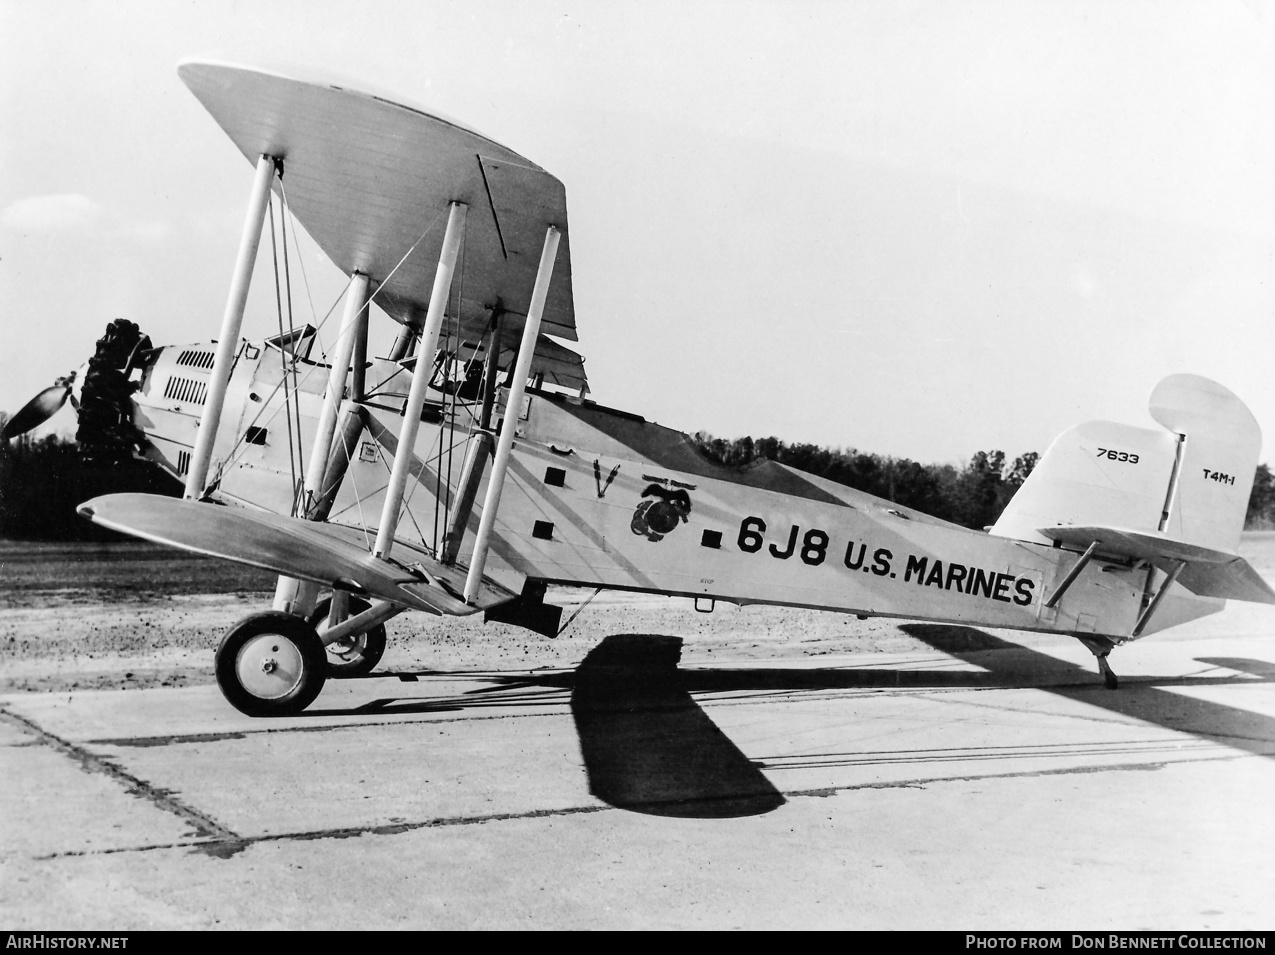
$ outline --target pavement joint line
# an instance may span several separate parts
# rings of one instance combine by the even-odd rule
[[[988,709],[1003,713],[1014,713],[1030,715],[1048,715],[1065,719],[1111,725],[1127,726],[1148,721],[1133,715],[1110,711],[1105,714],[1047,712],[1038,708],[986,703],[981,701],[964,699],[940,702],[950,702],[956,705],[982,709]],[[1163,727],[1176,732],[1173,728]]]
[[[1190,732],[1202,739],[1213,741],[1238,740],[1268,744],[1270,748],[1269,752],[1259,753],[1253,753],[1253,755],[1275,755],[1275,740],[1265,737],[1259,737],[1236,733],[1209,733],[1201,731],[1182,730],[1179,732]]]
[[[1256,756],[1250,752],[1193,756],[1178,760],[1137,763],[1128,763],[1034,770],[1013,771],[998,773],[945,776],[923,779],[859,783],[842,786],[818,787],[806,790],[780,791],[784,797],[828,796],[843,792],[870,789],[912,788],[923,789],[928,785],[958,782],[978,782],[986,780],[1093,774],[1107,772],[1159,771],[1167,767],[1190,763],[1239,760]]]
[[[404,713],[399,718],[374,720],[365,722],[281,727],[267,727],[260,729],[230,730],[218,733],[198,733],[143,737],[111,737],[86,740],[85,745],[142,747],[230,740],[265,734],[323,732],[374,727],[425,724],[431,725],[493,720],[540,718],[555,714],[543,711],[482,715],[466,715],[431,719],[428,714]],[[825,702],[838,701],[849,695],[881,697],[922,693],[928,695],[1002,688],[998,687],[910,687],[906,688],[875,687],[841,689],[799,688],[782,693],[801,694],[800,702]],[[749,696],[720,699],[709,698],[714,691],[690,694],[699,705],[721,706],[763,705],[773,701],[778,692],[761,692]],[[454,701],[477,709],[509,704],[448,698],[430,702],[440,706],[439,712],[445,712],[444,706]],[[569,706],[569,701],[548,700],[513,705],[552,707]],[[317,719],[328,714],[318,711],[310,715]],[[399,716],[390,710],[387,715]]]
[[[543,711],[481,715],[469,715],[431,719],[427,717],[410,718],[418,714],[403,714],[403,718],[378,720],[364,722],[282,727],[268,727],[260,729],[230,730],[219,733],[174,734],[161,736],[96,738],[85,741],[85,745],[144,747],[233,740],[266,734],[324,732],[390,726],[415,725],[432,725],[498,720],[549,717],[557,714]],[[760,697],[723,700],[697,700],[701,705],[718,706],[757,705],[773,702],[771,693]],[[801,698],[803,702],[819,702],[840,699],[823,690],[799,690],[813,695]],[[477,704],[483,708],[499,704]],[[560,702],[554,701],[552,706],[561,706]],[[316,719],[326,714],[317,713]],[[633,712],[643,712],[640,708]]]
[[[417,725],[433,726],[440,724],[530,718],[542,718],[554,714],[542,712],[450,717],[438,719],[418,718],[385,719],[365,722],[298,726],[226,731],[222,733],[202,733],[148,737],[120,737],[85,740],[85,745],[141,747],[207,742],[217,742],[269,734],[325,732],[392,726]]]
[[[251,846],[266,843],[356,838],[366,835],[397,835],[418,830],[559,817],[617,811],[626,811],[626,807],[605,804],[469,816],[444,817],[412,823],[396,823],[250,836],[229,835],[207,840],[187,840],[155,845],[67,851],[34,857],[32,861],[52,861],[60,859],[189,848],[205,852],[220,858],[228,858]],[[1240,759],[1253,754],[1235,754],[1219,756],[1196,757],[1168,762],[1133,763],[886,781],[875,781],[779,792],[785,798],[824,798],[863,790],[908,789],[923,790],[930,786],[950,783],[1115,772],[1158,771],[1172,765],[1222,759]],[[642,804],[652,806],[684,804],[695,800],[657,801]],[[720,796],[698,802],[715,802],[736,797]]]
[[[1046,714],[1059,718],[1110,725],[1129,725],[1149,722],[1171,733],[1185,734],[1209,740],[1234,739],[1275,745],[1275,739],[1250,736],[1236,733],[1222,734],[1193,729],[1188,726],[1170,726],[1133,714],[1110,710],[1106,714],[1053,712]],[[1017,713],[1031,715],[1040,715],[1046,711],[1033,707],[989,704],[978,700],[959,699],[935,701],[953,703],[957,705],[1008,713]],[[1084,699],[1064,694],[1057,694],[1065,698],[1084,703]]]
[[[232,730],[216,733],[171,734],[162,736],[97,738],[85,741],[85,745],[141,747],[224,741],[265,734],[324,732],[375,727],[425,724],[432,725],[481,721],[547,717],[555,714],[551,711],[454,716],[431,719],[428,714],[405,713],[397,718],[373,720],[364,722]],[[712,698],[713,691],[691,694],[697,704],[710,707],[772,704],[776,696],[797,693],[791,702],[831,702],[857,695],[875,698],[922,694],[928,698],[957,693],[980,692],[1004,687],[911,687],[903,688],[800,689],[780,692],[765,691],[743,697]],[[1116,713],[1107,716],[1059,713],[1054,715],[1071,719],[1109,724],[1124,724],[1140,722],[1139,718]],[[954,700],[956,704],[1008,712],[1039,714],[1037,709],[989,704],[970,700]],[[488,708],[506,703],[441,698],[430,703],[440,707],[439,712],[447,712],[443,707],[452,702],[475,708]],[[567,701],[548,700],[515,705],[557,707]],[[1172,732],[1191,732],[1167,726]],[[1023,687],[1021,689],[1051,689],[1055,688]],[[319,711],[314,716],[321,719],[325,714]],[[1233,738],[1248,738],[1231,733]],[[391,710],[387,715],[398,716]]]
[[[793,759],[761,764],[761,769],[779,771],[798,771],[880,766],[894,766],[912,763],[929,764],[952,763],[966,763],[1013,760],[1034,760],[1085,757],[1095,758],[1110,757],[1116,754],[1097,749],[1072,753],[971,753],[956,755],[935,755],[901,754],[896,758],[861,759],[849,758],[839,760]],[[1205,760],[1239,758],[1228,754],[1215,752],[1188,760],[1162,760],[1163,765],[1188,761],[1196,762]],[[1103,770],[1103,765],[1061,772],[1079,772]],[[1172,750],[1166,746],[1144,752],[1161,754]],[[1116,764],[1122,766],[1135,764]]]
[[[58,859],[182,848],[195,848],[225,858],[253,845],[275,842],[310,841],[356,838],[366,835],[395,835],[423,829],[486,824],[487,823],[558,817],[616,811],[618,807],[607,805],[595,805],[536,810],[518,813],[497,813],[475,816],[442,817],[413,823],[396,823],[249,836],[231,836],[208,840],[186,840],[163,844],[105,849],[73,850],[34,857],[34,861],[50,861]]]
[[[198,834],[227,839],[239,838],[235,833],[200,811],[184,804],[170,792],[158,788],[140,778],[129,773],[109,760],[59,737],[25,717],[12,712],[5,707],[0,707],[0,721],[15,726],[75,761],[84,772],[102,774],[123,785],[127,794],[139,797],[160,809],[177,816],[192,826]]]
[[[425,724],[431,725],[480,721],[531,718],[540,718],[555,715],[552,711],[455,716],[432,719],[427,714],[403,713],[400,718],[372,720],[364,722],[280,727],[266,727],[259,729],[229,730],[218,733],[173,734],[161,736],[96,738],[84,741],[86,745],[142,747],[230,740],[265,734],[323,732],[374,727]],[[843,698],[832,694],[845,692],[853,695],[910,693],[919,692],[950,692],[953,688],[908,688],[897,691],[893,688],[852,689],[847,691],[801,688],[789,693],[802,693],[802,701],[833,701]],[[714,706],[759,705],[773,702],[774,693],[761,693],[747,698],[717,699],[696,699],[697,703]],[[510,704],[449,698],[442,698],[430,703],[440,705],[438,712],[446,712],[445,705],[454,702],[478,709]],[[511,705],[553,707],[569,706],[569,701],[548,700]],[[328,714],[318,711],[311,716],[318,719]],[[397,716],[391,709],[387,715]]]
[[[1184,743],[1164,737],[1106,742],[1092,740],[1058,743],[982,744],[973,743],[962,746],[938,747],[924,747],[912,749],[850,750],[838,753],[799,753],[776,757],[757,757],[763,762],[769,758],[796,760],[838,756],[853,757],[907,757],[929,755],[939,759],[943,754],[1014,756],[1028,757],[1039,756],[1096,755],[1113,752],[1115,746],[1128,751],[1144,752],[1167,749],[1179,751],[1185,748],[1205,749],[1212,745],[1211,741],[1200,739],[1189,740]]]
[[[148,747],[241,739],[251,736],[278,733],[329,732],[347,729],[420,724],[429,725],[550,716],[551,712],[542,711],[483,715],[468,715],[430,719],[426,716],[413,719],[411,714],[403,714],[403,718],[377,720],[365,722],[236,730],[214,733],[177,734],[147,737],[115,737],[86,740],[84,745],[135,747]],[[923,693],[929,698],[951,694],[1001,689],[1006,687],[873,687],[837,689],[801,688],[782,692],[795,694],[793,702],[824,702],[842,699],[847,695],[880,697]],[[701,707],[759,705],[772,702],[781,693],[764,691],[746,696],[712,698],[713,690],[692,695]],[[1100,715],[1074,714],[1055,714],[1070,719],[1106,724],[1138,722],[1139,718],[1118,713]],[[948,701],[960,705],[1009,712],[1038,714],[1038,709],[988,704],[977,700],[961,699]],[[1275,741],[1238,734],[1195,733],[1187,728],[1163,727],[1171,732],[1186,733],[1210,739],[1242,739],[1260,743]],[[506,704],[498,702],[449,697],[430,702],[440,708],[454,703],[482,708]],[[522,703],[516,705],[555,707],[564,702],[556,699]],[[1062,686],[1020,688],[1054,691],[1083,685],[1070,684]],[[8,710],[6,704],[0,703],[0,712],[27,721]],[[57,739],[31,722],[35,732]],[[57,740],[62,746],[76,748],[68,742]]]

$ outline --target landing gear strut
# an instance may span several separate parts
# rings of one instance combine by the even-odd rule
[[[362,633],[340,639],[326,646],[328,676],[339,679],[364,675],[372,671],[380,660],[386,648],[386,627],[382,624],[378,624]],[[307,619],[321,637],[327,628],[331,605],[331,598],[325,598],[317,604],[315,610]],[[348,616],[355,616],[369,609],[371,605],[367,601],[352,595],[348,600]]]
[[[1108,655],[1116,645],[1109,640],[1102,638],[1087,638],[1081,637],[1080,639],[1095,656],[1100,673],[1103,677],[1105,685],[1109,690],[1117,690],[1119,683],[1118,678],[1111,668],[1108,662]]]
[[[1108,662],[1107,655],[1108,654],[1104,653],[1097,656],[1097,661],[1099,669],[1104,679],[1105,684],[1108,689],[1113,690],[1118,689],[1118,677],[1112,670]]]

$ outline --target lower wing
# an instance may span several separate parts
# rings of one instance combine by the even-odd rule
[[[263,511],[252,511],[147,494],[107,494],[79,506],[78,513],[105,527],[195,553],[226,559],[434,614],[467,615],[514,599],[516,594],[485,578],[472,604],[462,597],[467,570],[462,564],[444,566],[419,547],[396,540],[393,559],[376,558],[369,551],[373,539],[356,527],[306,521]]]

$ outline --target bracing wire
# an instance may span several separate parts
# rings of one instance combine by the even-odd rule
[[[433,543],[437,547],[439,522],[439,514],[442,492],[442,461],[443,457],[442,436],[444,432],[447,412],[447,403],[448,395],[446,389],[450,377],[451,361],[445,350],[450,344],[450,328],[447,340],[444,345],[444,357],[442,363],[443,411],[444,420],[439,423],[438,465],[435,470],[434,504],[433,511]]]
[[[247,431],[246,427],[238,436],[234,444],[228,453],[225,461],[220,467],[223,474],[238,460],[238,455],[242,454]],[[250,426],[257,426],[266,410],[275,396],[283,386],[282,378],[272,389],[263,402],[261,408],[250,422]],[[318,331],[327,321],[345,294],[344,290],[336,299],[316,330],[316,338]],[[309,368],[296,386],[298,390],[320,366],[316,364]],[[282,407],[275,408],[265,420],[265,424],[272,422]]]
[[[407,497],[406,495],[402,507],[402,513],[407,515],[415,530],[418,538],[421,542],[422,546],[426,546],[426,539],[410,507],[410,488]],[[378,440],[376,447],[377,449],[378,458],[385,469],[387,473],[392,473],[392,466],[384,454],[384,450]],[[402,450],[400,447],[400,454]]]
[[[558,631],[556,636],[561,636],[568,628],[585,608],[601,593],[602,589],[600,586],[576,609]]]
[[[282,409],[275,408],[264,421],[269,424],[281,409],[285,412],[288,430],[289,460],[293,492],[293,514],[300,497],[295,460],[293,456],[294,440],[296,453],[303,457],[300,404],[300,388],[320,365],[313,364],[298,378],[296,352],[290,363],[283,347],[283,297],[285,288],[287,297],[289,341],[295,336],[287,227],[288,217],[292,215],[285,188],[280,180],[282,202],[280,213],[284,262],[284,280],[281,285],[278,265],[279,249],[274,218],[273,196],[270,198],[271,238],[276,297],[277,324],[281,342],[281,377],[253,419],[252,425],[256,426],[281,388],[285,391]],[[369,311],[377,295],[436,226],[441,216],[440,212],[426,227],[364,303],[363,310]],[[453,395],[451,405],[451,430],[446,455],[448,468],[447,483],[448,492],[444,522],[450,518],[450,470],[453,464],[454,437],[457,396]],[[347,294],[353,279],[351,274],[345,287],[321,320],[316,322],[315,335],[321,350],[323,346],[321,333],[337,306]],[[245,452],[246,429],[238,437],[226,459],[223,472]],[[303,256],[298,255],[298,262],[312,316],[316,314]],[[410,507],[410,499],[404,502],[404,509],[423,543],[425,538]],[[355,487],[356,505],[364,534],[367,539],[367,522],[363,513],[361,496]],[[437,450],[437,474],[441,481],[444,450],[439,440]],[[441,486],[436,489],[436,512],[433,550],[437,554],[437,504],[443,493]],[[347,472],[352,461],[350,450],[345,448]],[[378,443],[378,454],[384,466],[388,465]],[[458,293],[463,303],[463,263],[462,259],[462,284]],[[449,326],[448,343],[450,347],[452,333]],[[399,449],[410,454],[414,449]],[[321,492],[326,493],[331,489],[324,487]],[[459,304],[456,316],[459,324]],[[418,355],[418,366],[423,357]],[[292,379],[289,384],[289,367]]]
[[[435,471],[434,506],[434,545],[438,545],[440,507],[443,507],[444,515],[443,526],[446,527],[446,509],[442,504],[444,480],[443,476],[444,440],[449,415],[447,399],[451,398],[451,416],[455,414],[455,389],[449,395],[447,390],[449,383],[453,383],[455,361],[452,343],[452,325],[445,322],[446,336],[443,346],[442,379],[443,411],[443,420],[439,422],[438,463]],[[448,463],[447,485],[450,490],[450,456]]]
[[[447,461],[447,499],[444,508],[444,535],[451,524],[452,518],[451,508],[452,502],[451,488],[453,469],[453,453],[455,446],[455,430],[460,386],[459,382],[453,392],[452,410],[449,419],[449,431]],[[464,289],[467,242],[462,241],[460,252],[461,264],[455,313],[456,317],[456,341],[453,353],[458,355],[461,345],[461,321],[464,304]],[[458,367],[458,371],[464,373],[464,369]]]
[[[290,213],[285,192],[280,214],[280,220],[284,258],[285,289],[287,298],[288,328],[289,337],[295,347],[296,337],[292,298],[287,222]],[[295,349],[288,368],[292,376],[292,410],[285,409],[290,421],[295,417],[296,433],[296,442],[295,451],[298,467],[303,458],[300,407],[300,398],[297,379],[297,359]],[[294,476],[293,487],[293,513],[299,500],[298,484]],[[282,192],[282,176],[280,176],[280,187]],[[290,448],[290,456],[294,451]]]
[[[400,364],[389,376],[373,387],[373,389],[367,392],[367,398],[379,397],[390,394],[388,387],[398,376],[406,374],[406,369]]]
[[[428,468],[433,463],[436,472],[441,466],[443,451],[442,443],[443,439],[443,431],[440,424],[434,443],[423,459],[424,466]],[[405,491],[403,507],[410,515],[410,505],[415,494],[419,488],[426,485],[420,479],[409,483]],[[426,539],[413,517],[413,523],[416,527],[423,545],[431,547],[437,554],[436,542],[426,543]],[[437,532],[437,522],[435,522],[435,535]],[[437,498],[435,498],[435,507],[437,510]],[[407,452],[412,454],[412,448]],[[438,485],[436,480],[436,489]]]
[[[271,193],[268,203],[270,223],[272,260],[275,285],[278,325],[281,344],[283,340],[283,317],[282,296],[280,286],[278,249],[276,245],[273,193]],[[294,499],[297,480],[296,466],[294,458],[294,441],[291,414],[286,412],[290,473]],[[286,411],[290,402],[288,383],[288,364],[286,352],[280,347],[281,373],[284,390],[284,405]]]
[[[308,275],[305,270],[304,256],[300,255],[298,250],[297,260],[301,271],[303,282],[310,307],[310,313],[313,318],[318,313],[314,307],[313,299],[308,280]],[[286,187],[281,176],[279,181],[280,189],[282,195],[284,208],[288,210],[288,215],[291,216],[291,207],[286,192]],[[294,221],[294,235],[296,230]]]
[[[355,502],[359,517],[359,526],[363,533],[365,540],[365,546],[371,551],[373,544],[370,536],[366,518],[363,512],[361,495],[359,493],[357,478],[350,474],[350,485],[355,498]],[[347,452],[347,474],[349,474],[349,468],[353,463],[353,459]]]
[[[404,254],[400,258],[384,279],[379,280],[376,290],[370,295],[363,309],[369,309],[378,294],[385,289],[392,278],[420,244],[434,229],[442,215],[441,211],[432,220]]]

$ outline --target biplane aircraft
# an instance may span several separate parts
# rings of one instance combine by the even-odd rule
[[[184,482],[184,498],[116,493],[85,502],[79,512],[106,528],[279,573],[273,608],[247,616],[224,636],[216,653],[216,679],[230,704],[252,716],[295,714],[313,702],[329,676],[369,673],[385,649],[387,620],[404,611],[485,617],[554,635],[563,611],[544,601],[548,584],[647,592],[742,604],[768,604],[1074,635],[1093,651],[1108,686],[1118,685],[1106,656],[1118,644],[1220,610],[1227,599],[1275,603],[1275,593],[1236,551],[1260,447],[1259,427],[1243,402],[1222,386],[1193,375],[1168,376],[1150,394],[1154,430],[1096,420],[1060,435],[991,529],[977,532],[769,461],[735,470],[706,460],[686,435],[591,401],[582,357],[561,342],[577,340],[564,186],[553,175],[503,145],[444,117],[338,86],[214,62],[185,62],[179,75],[256,170],[221,332],[210,342],[161,347],[125,334],[112,367],[127,380],[127,422],[139,451]],[[338,331],[293,323],[287,237],[288,216],[298,221],[349,279]],[[268,212],[279,202],[282,240],[278,335],[257,343],[240,339],[245,300]],[[402,326],[388,355],[367,354],[371,303]],[[42,418],[73,390],[64,379],[15,417],[10,434]]]

